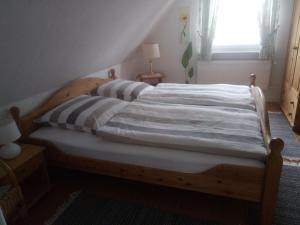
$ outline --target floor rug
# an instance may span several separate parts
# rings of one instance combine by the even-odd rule
[[[275,215],[275,221],[274,225],[300,225],[300,167],[290,166],[284,166],[283,168],[280,189],[279,191],[277,207]]]
[[[94,194],[89,192],[84,191],[74,195],[67,205],[63,206],[53,218],[46,222],[45,225],[220,225],[220,224],[188,218],[174,213],[163,211],[159,209],[145,207],[137,204],[115,200],[101,198]]]
[[[282,139],[285,143],[285,147],[283,152],[283,156],[287,157],[300,158],[300,143],[289,125],[288,122],[282,113],[278,112],[272,112],[270,113],[269,113],[271,132],[273,137],[278,137]]]

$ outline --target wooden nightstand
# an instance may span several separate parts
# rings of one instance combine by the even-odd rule
[[[151,74],[139,74],[136,78],[137,80],[142,82],[146,82],[152,85],[156,85],[162,82],[165,77],[165,75],[161,73],[155,73]]]
[[[45,148],[40,146],[32,145],[24,145],[26,144],[22,145],[21,144],[22,150],[21,154],[17,157],[11,160],[4,160],[10,167],[14,172],[20,184],[24,197],[25,203],[27,208],[31,208],[44,194],[50,190],[50,183],[46,164],[44,156],[44,152]]]

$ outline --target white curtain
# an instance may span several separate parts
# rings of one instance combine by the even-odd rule
[[[6,221],[3,214],[1,207],[0,208],[0,225],[7,225]]]
[[[275,44],[277,33],[278,24],[279,18],[279,0],[262,0],[262,6],[261,11],[259,15],[260,33],[261,37],[260,56],[260,59],[268,60],[273,58],[275,49]]]
[[[218,17],[219,1],[221,0],[200,0],[200,39],[201,37],[200,46],[200,60],[210,60],[211,58],[212,47],[215,34],[217,18]]]

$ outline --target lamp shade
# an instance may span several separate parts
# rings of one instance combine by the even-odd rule
[[[143,55],[145,59],[151,59],[160,58],[160,53],[159,44],[143,44],[142,48],[143,52]]]
[[[17,139],[21,137],[20,131],[19,130],[14,120],[12,119],[2,119],[4,120],[0,120],[0,145],[4,145],[17,140]]]

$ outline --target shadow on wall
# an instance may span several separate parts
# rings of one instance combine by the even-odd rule
[[[109,1],[105,0],[89,1],[73,1],[63,0],[59,1],[0,1],[0,19],[1,45],[0,58],[4,60],[0,69],[1,78],[0,89],[0,107],[11,103],[58,87],[62,84],[107,67],[123,62],[130,53],[140,45],[158,19],[174,0],[163,1],[159,0],[119,0]],[[18,91],[11,92],[11,87]]]

